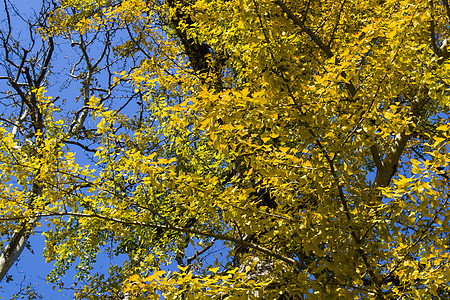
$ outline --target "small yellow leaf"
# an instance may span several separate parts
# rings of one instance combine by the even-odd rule
[[[262,141],[265,143],[269,141],[270,139],[270,137],[261,137]]]
[[[445,125],[438,126],[436,129],[436,130],[443,131],[448,131],[449,129],[449,124],[445,124]]]

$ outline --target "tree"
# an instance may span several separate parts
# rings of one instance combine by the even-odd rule
[[[47,258],[58,263],[51,279],[55,280],[77,257],[81,258],[79,278],[88,282],[75,293],[80,298],[159,298],[161,294],[168,298],[278,298],[282,299],[347,298],[381,299],[414,298],[444,299],[450,297],[449,242],[449,67],[447,45],[449,36],[450,8],[448,1],[263,1],[123,1],[63,1],[53,10],[41,34],[45,41],[75,37],[87,70],[102,68],[103,60],[91,67],[84,36],[117,33],[118,44],[107,38],[103,44],[124,66],[108,84],[111,95],[116,84],[132,83],[135,94],[142,97],[134,112],[124,113],[116,101],[106,102],[92,89],[85,93],[83,122],[77,120],[80,129],[89,115],[91,129],[71,143],[92,150],[94,166],[79,167],[67,146],[73,127],[48,114],[41,118],[46,125],[46,138],[40,141],[43,130],[34,129],[36,155],[20,151],[12,162],[9,154],[18,142],[24,143],[26,135],[5,134],[2,142],[5,179],[16,178],[5,199],[3,221],[9,222],[7,235],[18,226],[42,217],[52,224],[47,232]],[[88,275],[98,252],[107,247],[130,257],[122,266],[112,266],[109,277]],[[201,258],[215,247],[225,247],[228,256],[214,260]],[[33,177],[39,188],[18,189],[16,185]],[[165,261],[176,261],[181,270],[170,273],[162,267]],[[39,105],[50,105],[40,90],[29,89],[37,95]],[[79,76],[85,86],[91,87],[86,77]],[[31,107],[27,117],[34,119]]]
[[[118,103],[119,111],[125,108],[130,101],[140,98],[138,93],[128,93],[126,85],[112,82],[118,61],[112,59],[112,50],[110,42],[113,38],[116,30],[111,29],[106,32],[89,34],[77,33],[55,41],[49,30],[50,25],[48,20],[56,4],[45,1],[30,19],[21,14],[15,6],[5,0],[3,4],[5,15],[5,28],[0,33],[2,62],[1,80],[4,85],[2,100],[1,132],[2,197],[1,203],[2,225],[2,251],[0,257],[0,280],[2,280],[26,247],[30,248],[28,240],[44,216],[58,210],[58,200],[65,210],[70,206],[70,196],[76,197],[77,192],[87,188],[89,184],[84,179],[87,170],[79,171],[80,167],[74,161],[74,150],[81,149],[89,153],[96,152],[90,148],[98,142],[97,135],[85,127],[92,95],[96,92],[98,103],[107,103],[125,96],[129,97],[126,102]],[[72,95],[51,97],[46,95],[46,89],[53,89],[53,92],[71,91]],[[69,63],[63,66],[57,56],[64,52],[72,57],[66,58]],[[73,92],[75,84],[80,84],[79,94]],[[113,88],[121,88],[122,92],[112,95]],[[95,47],[96,54],[89,53]],[[67,76],[61,79],[61,73]]]

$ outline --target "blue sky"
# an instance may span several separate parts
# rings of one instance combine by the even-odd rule
[[[65,292],[61,293],[52,289],[52,286],[45,283],[45,277],[52,268],[52,264],[46,263],[42,255],[44,247],[44,238],[41,231],[37,231],[34,235],[30,237],[29,241],[34,254],[27,249],[24,250],[19,260],[9,271],[8,276],[12,276],[12,281],[7,283],[5,278],[0,285],[0,296],[4,299],[9,299],[23,287],[30,285],[31,288],[36,290],[44,299],[57,299],[66,298]],[[16,0],[12,1],[23,14],[26,17],[31,17],[34,9],[40,7],[40,1],[33,1]],[[15,18],[13,11],[11,17],[14,18],[13,27],[13,33],[23,35],[24,23]],[[0,14],[1,23],[0,28],[4,31],[6,25],[5,20],[6,18],[2,0]],[[0,87],[3,89],[7,88],[4,81],[0,81]]]
[[[52,284],[46,283],[45,277],[53,269],[53,263],[46,263],[43,256],[44,244],[44,237],[41,229],[46,228],[44,220],[40,220],[44,225],[36,231],[34,235],[30,237],[29,242],[34,253],[27,249],[24,250],[19,260],[10,270],[8,274],[13,280],[7,283],[6,277],[0,285],[0,297],[3,299],[9,299],[22,289],[29,285],[33,291],[34,290],[44,299],[68,299],[73,297],[73,291],[69,289],[73,281],[72,279],[75,274],[74,267],[68,271],[64,280],[64,286],[59,286],[54,289]],[[63,89],[60,88],[67,76],[68,70],[67,62],[71,60],[69,43],[58,45],[55,55],[54,69],[62,72],[66,76],[62,78],[60,83],[56,77],[51,77],[51,80],[55,80],[54,85],[49,87],[48,95],[55,97],[59,96],[63,99],[68,98],[65,109],[69,110],[72,109],[77,110],[81,104],[72,100],[71,96],[79,94],[79,82]],[[9,2],[14,4],[25,19],[33,17],[33,10],[40,8],[41,1],[34,1],[15,0]],[[20,20],[11,9],[10,13],[12,20],[12,32],[14,36],[26,42],[27,38],[25,23]],[[106,255],[100,255],[96,266],[95,271],[100,272],[107,272],[110,263],[119,263],[124,260],[120,258],[115,261],[110,261]],[[0,14],[0,30],[6,30],[6,17],[2,0]],[[81,165],[90,163],[85,158],[81,149],[73,149],[78,151],[77,159]],[[0,82],[0,86],[3,90],[8,89],[4,80]],[[64,49],[69,51],[65,52]]]
[[[62,291],[54,290],[51,284],[46,283],[45,276],[52,270],[52,263],[45,263],[44,257],[42,256],[44,247],[44,238],[41,233],[37,233],[30,238],[30,243],[34,253],[33,255],[28,249],[24,250],[19,260],[9,271],[8,275],[12,275],[13,281],[7,283],[4,279],[1,284],[0,296],[4,299],[10,299],[12,295],[21,290],[21,286],[25,286],[29,285],[43,297],[43,299],[52,299],[71,298],[74,292],[68,291]],[[73,270],[67,274],[68,282],[65,284],[70,286],[70,280],[74,274]]]
[[[15,294],[28,286],[44,299],[68,299],[73,298],[73,292],[70,288],[73,282],[73,278],[76,272],[73,266],[67,273],[61,285],[54,287],[53,284],[46,283],[45,277],[53,269],[53,263],[46,263],[43,254],[44,246],[44,237],[41,233],[47,228],[45,221],[41,220],[43,226],[37,229],[34,235],[30,237],[29,242],[33,253],[27,249],[24,250],[19,260],[10,270],[8,274],[13,280],[7,283],[5,278],[0,285],[0,296],[4,299],[9,299]],[[53,72],[62,76],[51,76],[49,85],[47,95],[54,97],[58,96],[62,99],[66,100],[63,107],[65,112],[72,110],[78,110],[81,104],[76,102],[74,98],[80,94],[80,82],[73,82],[66,85],[64,81],[68,78],[69,66],[75,63],[78,57],[71,46],[69,41],[58,39],[58,44],[55,50],[55,59],[53,65]],[[98,257],[93,272],[104,273],[108,271],[110,264],[120,264],[124,261],[125,257],[116,257],[111,261],[105,253],[101,253]],[[23,15],[25,18],[33,16],[33,9],[39,9],[41,1],[21,1],[12,1]],[[25,24],[11,12],[11,16],[13,19],[13,33],[15,37],[20,37],[21,41],[27,41],[27,34]],[[77,161],[80,165],[91,164],[93,163],[87,159],[82,149],[75,146],[70,149],[76,152],[76,157]],[[215,251],[214,255],[220,256],[219,252],[222,252],[223,244],[217,242],[217,246],[210,250]],[[138,108],[136,104],[131,103],[123,112],[128,111],[137,111]],[[0,88],[7,89],[5,81],[0,81]],[[4,10],[0,10],[1,15],[0,20],[5,20],[5,15]],[[0,29],[5,29],[6,24],[0,22]],[[172,270],[177,266],[173,264],[167,267]],[[91,53],[94,57],[97,54],[94,49]],[[209,255],[208,259],[213,260],[213,255]],[[120,108],[122,102],[117,102]],[[191,246],[188,250],[193,251]],[[87,120],[86,124],[89,124],[89,120]]]

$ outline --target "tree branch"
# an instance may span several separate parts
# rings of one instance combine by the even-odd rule
[[[146,228],[158,229],[166,231],[173,231],[202,236],[214,238],[220,240],[229,241],[247,248],[253,249],[259,252],[280,260],[290,265],[294,265],[301,269],[306,269],[307,267],[304,263],[283,255],[254,243],[248,242],[238,238],[224,234],[220,234],[183,227],[168,225],[162,225],[131,220],[126,220],[121,218],[111,217],[94,212],[91,214],[87,213],[69,212],[64,212],[60,213],[47,213],[32,215],[22,216],[0,217],[0,221],[15,221],[30,218],[52,217],[63,216],[72,216],[82,218],[94,218],[129,226],[138,226]]]
[[[450,21],[450,8],[448,0],[443,0],[443,2],[447,16],[449,19]]]
[[[35,216],[29,221],[23,221],[20,230],[14,233],[10,240],[8,244],[2,252],[0,256],[0,283],[11,267],[21,254],[26,245],[29,236],[33,230],[40,218],[39,216]]]
[[[333,31],[330,37],[329,44],[328,42],[328,47],[331,47],[333,41],[339,24],[341,15],[345,4],[346,2],[346,0],[344,0],[341,5],[338,15],[336,19],[336,22],[334,26]]]
[[[283,11],[294,23],[295,24],[301,28],[301,30],[305,32],[314,42],[326,55],[329,58],[333,57],[334,55],[330,48],[322,42],[322,41],[312,30],[305,26],[303,21],[298,18],[281,0],[275,0],[274,3],[281,7]]]
[[[277,4],[293,23],[300,27],[300,29],[308,35],[313,41],[325,54],[327,58],[331,58],[336,55],[334,55],[330,47],[323,42],[311,29],[304,25],[304,21],[300,20],[281,0],[275,0],[274,3]],[[352,98],[356,95],[356,89],[354,85],[349,81],[344,83],[349,93]],[[342,70],[341,75],[343,78],[347,78],[346,73]],[[336,64],[340,63],[336,56]],[[343,5],[346,2],[344,1]]]
[[[402,132],[397,134],[392,141],[391,146],[387,152],[383,161],[379,160],[378,165],[379,163],[380,167],[377,166],[377,170],[375,178],[373,183],[373,187],[384,187],[388,186],[392,178],[395,174],[397,170],[397,166],[409,139],[411,135],[406,133],[406,129]],[[419,119],[422,112],[427,99],[428,99],[428,89],[425,87],[420,87],[411,105],[411,114],[414,119]],[[376,162],[376,157],[374,156],[375,164]]]
[[[370,148],[371,153],[374,161],[377,168],[378,169],[384,168],[383,167],[383,162],[382,162],[380,157],[378,148],[376,144],[373,144]]]

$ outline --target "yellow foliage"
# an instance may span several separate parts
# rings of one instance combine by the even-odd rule
[[[87,270],[109,240],[117,253],[129,255],[129,260],[120,267],[111,266],[109,279],[92,275],[77,293],[77,298],[93,298],[94,292],[109,298],[108,288],[131,299],[186,299],[210,298],[225,299],[280,298],[337,299],[450,298],[449,197],[450,188],[449,53],[445,45],[450,38],[450,10],[446,1],[399,1],[357,0],[345,1],[224,0],[173,1],[99,1],[62,1],[49,17],[49,29],[40,33],[47,38],[68,38],[106,32],[123,34],[121,41],[107,48],[124,65],[109,73],[111,93],[121,93],[116,87],[132,84],[128,95],[116,99],[140,99],[132,112],[123,109],[129,104],[115,103],[95,94],[102,89],[93,89],[83,104],[91,119],[84,136],[74,134],[74,125],[63,118],[42,86],[29,90],[36,100],[43,121],[33,134],[31,145],[12,135],[10,127],[0,127],[1,210],[6,220],[44,215],[48,217],[46,258],[56,261],[60,271],[79,256]],[[67,147],[74,138],[78,144],[96,148],[87,155],[94,165],[79,166],[78,156]],[[163,268],[165,263],[177,262],[181,270],[174,272]],[[14,231],[17,222],[10,222],[7,230]],[[77,78],[86,84],[87,76]]]

